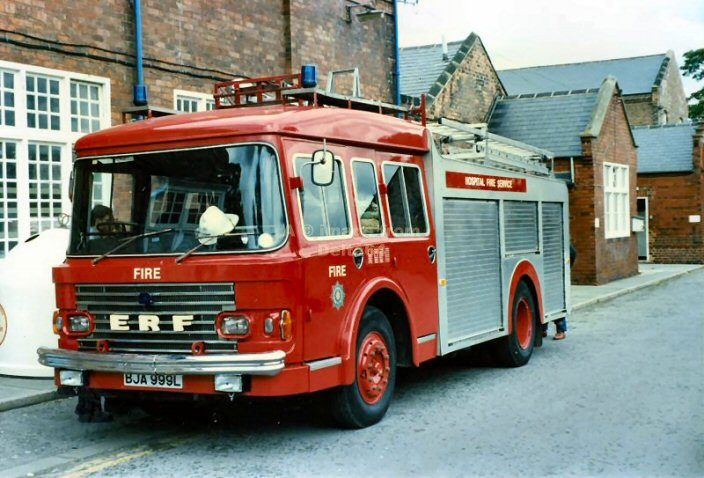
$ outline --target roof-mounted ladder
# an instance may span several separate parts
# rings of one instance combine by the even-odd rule
[[[427,127],[440,144],[443,158],[450,159],[468,161],[499,168],[519,171],[544,176],[549,176],[553,167],[554,154],[552,152],[488,132],[485,124],[466,124],[440,117],[438,124],[428,124]]]

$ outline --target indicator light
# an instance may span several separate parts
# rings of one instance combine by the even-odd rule
[[[281,339],[286,341],[292,337],[292,331],[293,325],[292,316],[290,311],[285,309],[281,311],[279,324]]]

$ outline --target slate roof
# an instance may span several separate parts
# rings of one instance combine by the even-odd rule
[[[506,90],[509,95],[582,89],[598,88],[604,78],[610,75],[617,79],[623,95],[650,93],[653,86],[659,85],[666,71],[669,60],[668,55],[664,53],[655,55],[598,61],[555,65],[539,66],[526,68],[503,70],[497,72]]]
[[[591,122],[598,100],[598,89],[591,89],[586,92],[569,94],[555,94],[551,96],[507,97],[497,99],[488,122],[488,129],[493,133],[545,149],[552,151],[556,157],[582,156],[581,136]]]
[[[683,124],[652,126],[633,127],[632,131],[637,144],[638,173],[689,172],[693,170],[693,136],[695,132],[695,125],[690,123]]]
[[[442,44],[429,45],[400,48],[399,52],[400,78],[400,86],[401,94],[413,97],[418,97],[422,94],[428,92],[451,61],[462,45],[464,41],[448,42],[448,59],[443,61],[442,52]]]

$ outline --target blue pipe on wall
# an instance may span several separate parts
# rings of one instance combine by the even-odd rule
[[[394,73],[395,93],[395,102],[398,106],[401,104],[400,93],[400,75],[399,54],[398,23],[398,0],[394,0],[394,35],[395,57],[395,69]]]
[[[137,80],[133,90],[133,101],[134,105],[141,106],[148,104],[147,88],[144,83],[143,66],[142,33],[142,29],[141,0],[134,0],[135,30],[135,45],[136,67]]]

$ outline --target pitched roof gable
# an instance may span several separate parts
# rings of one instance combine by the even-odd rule
[[[612,97],[619,87],[614,78],[605,78],[599,89],[591,89],[582,91],[546,93],[506,97],[497,99],[490,114],[488,125],[491,132],[519,141],[552,151],[556,157],[582,156],[581,140],[584,135],[598,137]]]
[[[684,124],[633,127],[632,131],[638,146],[637,151],[638,164],[637,173],[691,172],[693,168],[693,154],[695,125],[691,123],[682,123]]]
[[[435,98],[471,50],[475,43],[480,40],[476,34],[472,33],[463,41],[447,43],[448,49],[448,60],[442,60],[442,45],[429,45],[414,47],[401,48],[399,52],[401,76],[400,81],[401,94],[413,98],[419,97],[424,93]]]
[[[565,90],[586,89],[598,87],[606,76],[615,76],[624,95],[651,93],[653,86],[659,85],[665,73],[670,59],[667,53],[653,55],[618,59],[565,64],[540,66],[516,69],[502,70],[497,72],[509,95]]]
[[[428,45],[400,48],[399,53],[400,69],[401,73],[400,80],[400,86],[401,94],[413,97],[419,97],[422,93],[427,93],[461,47],[463,41],[447,42],[448,55],[447,60],[443,59],[442,48],[441,44]]]

